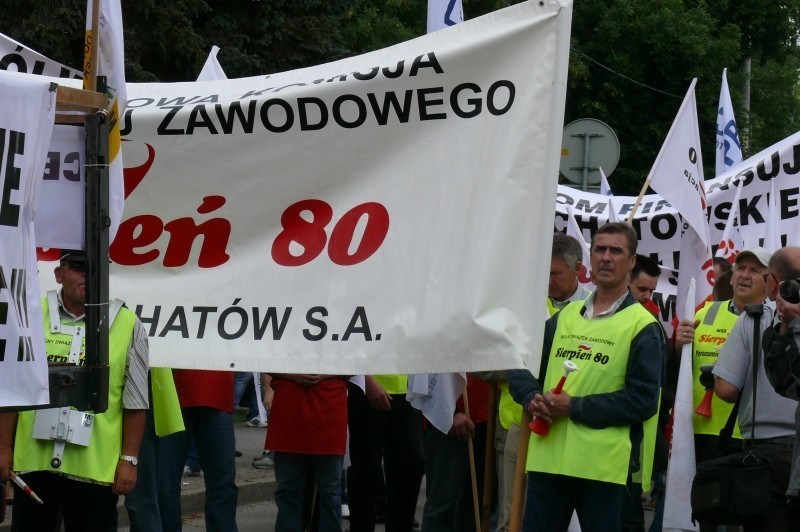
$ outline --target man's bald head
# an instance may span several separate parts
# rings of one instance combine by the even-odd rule
[[[776,251],[771,257],[769,261],[768,268],[769,274],[774,277],[775,282],[770,284],[768,292],[770,299],[776,300],[778,284],[783,281],[793,279],[800,278],[800,247],[794,246],[787,246]]]

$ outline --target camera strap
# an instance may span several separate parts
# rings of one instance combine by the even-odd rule
[[[763,312],[763,305],[748,305],[745,310],[747,314],[753,318],[753,346],[751,365],[752,372],[753,400],[751,435],[749,447],[752,447],[754,438],[758,365],[760,359],[759,354],[761,347],[761,329],[760,325]],[[723,428],[720,432],[719,449],[723,450],[727,448],[731,441],[734,428],[737,419],[741,401],[741,393],[740,393]],[[745,438],[745,446],[748,446],[748,440]]]

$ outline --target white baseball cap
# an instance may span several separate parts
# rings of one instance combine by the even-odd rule
[[[759,263],[765,267],[768,267],[768,263],[771,257],[771,253],[761,247],[756,247],[746,250],[742,251],[738,253],[735,259],[735,263],[738,263],[741,259],[749,256],[755,258]]]

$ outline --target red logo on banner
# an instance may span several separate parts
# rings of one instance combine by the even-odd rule
[[[124,179],[124,196],[126,200],[130,195],[138,186],[144,178],[147,173],[150,169],[155,159],[155,150],[150,144],[144,143],[148,151],[148,156],[146,160],[143,164],[138,166],[125,168],[123,169]],[[127,139],[122,139],[123,141],[127,141]]]

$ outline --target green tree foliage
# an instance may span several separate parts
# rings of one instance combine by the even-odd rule
[[[800,2],[721,0],[706,1],[676,0],[578,0],[575,5],[566,122],[585,116],[604,120],[617,132],[621,145],[620,163],[611,183],[617,193],[637,194],[668,131],[692,78],[698,77],[696,93],[706,177],[714,177],[714,136],[722,70],[727,67],[729,84],[740,129],[749,126],[749,156],[796,131],[800,101],[796,97],[798,82],[797,38],[800,21],[797,11]],[[746,57],[754,58],[751,76],[751,111],[748,117],[742,109],[742,90],[747,76],[739,71]]]
[[[638,193],[675,116],[693,77],[699,78],[696,93],[701,132],[705,132],[703,148],[707,168],[713,167],[713,146],[722,68],[738,61],[740,33],[732,24],[719,24],[704,8],[677,0],[656,0],[652,1],[622,0],[611,2],[592,0],[578,3],[575,13],[566,121],[582,117],[596,118],[609,124],[619,137],[621,148],[620,163],[611,183],[616,192]]]
[[[80,70],[82,66],[82,56],[85,27],[86,2],[78,0],[33,0],[29,1],[15,0],[0,0],[0,32],[30,47],[51,59]]]
[[[621,145],[621,160],[610,182],[617,193],[636,194],[648,172],[693,77],[699,78],[696,92],[707,178],[713,176],[713,147],[721,72],[726,66],[739,127],[749,130],[749,155],[797,131],[800,120],[798,32],[800,27],[800,0],[575,0],[565,123],[585,116],[605,121],[617,132]],[[385,47],[425,33],[427,0],[126,0],[123,6],[128,81],[187,81],[195,79],[213,44],[220,46],[219,60],[229,77],[256,76],[323,63]],[[82,63],[85,0],[0,0],[0,31],[65,64],[79,69]],[[467,19],[500,9],[519,0],[462,0]],[[747,76],[740,71],[745,58],[752,58],[750,115],[742,111],[742,89]]]

